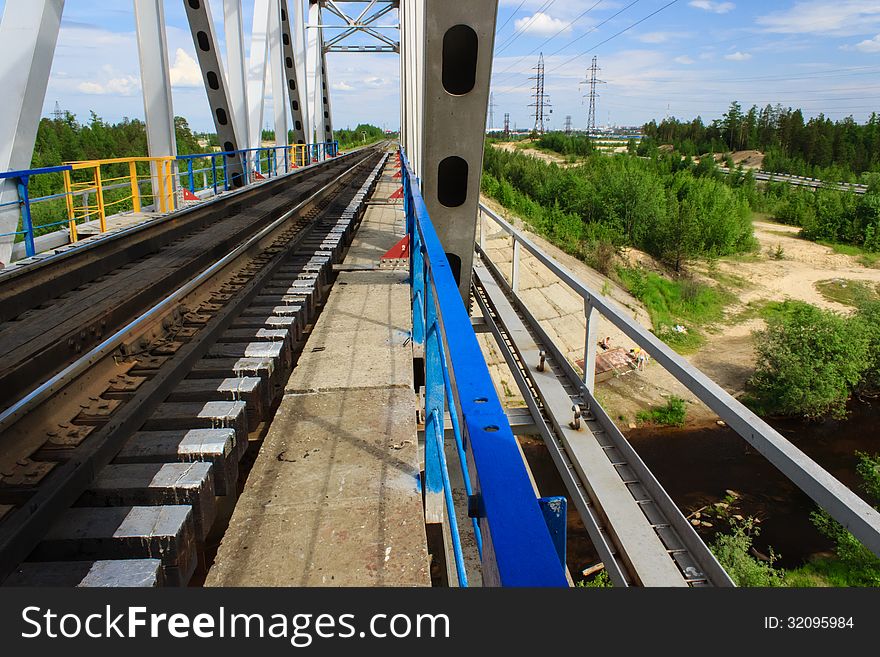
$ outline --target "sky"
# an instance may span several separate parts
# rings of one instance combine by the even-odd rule
[[[836,120],[850,115],[863,122],[880,103],[880,0],[500,0],[492,84],[495,127],[502,127],[504,113],[510,113],[512,126],[531,127],[534,123],[531,97],[534,71],[539,53],[545,55],[546,87],[553,110],[550,128],[561,129],[569,114],[576,128],[587,125],[586,73],[594,54],[601,68],[597,120],[598,124],[635,125],[670,115],[686,119],[701,116],[708,122],[724,113],[732,99],[738,100],[746,107],[770,103],[803,108],[809,117],[822,113]],[[58,105],[86,121],[92,110],[109,122],[144,116],[132,0],[67,0],[44,108],[46,116]],[[399,60],[396,55],[344,53],[327,56],[335,127],[344,127],[366,122],[396,130],[399,123]],[[165,0],[175,110],[197,130],[214,131],[181,0]],[[223,51],[222,0],[211,0]],[[253,0],[244,0],[245,34],[250,35]],[[381,23],[397,22],[394,12]]]

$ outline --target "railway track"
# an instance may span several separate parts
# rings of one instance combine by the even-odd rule
[[[590,402],[581,379],[517,296],[513,295],[501,271],[483,253],[475,266],[474,297],[486,323],[500,349],[531,413],[532,421],[540,434],[614,586],[734,586],[731,580],[656,479],[601,407]]]
[[[211,540],[231,512],[239,491],[240,469],[249,441],[263,432],[332,281],[332,268],[350,241],[386,158],[378,149],[369,149],[232,194],[133,231],[126,231],[42,262],[29,263],[0,276],[0,409],[0,579],[7,585],[184,585],[205,569]]]

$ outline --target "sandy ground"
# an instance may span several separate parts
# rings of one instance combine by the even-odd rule
[[[518,152],[539,159],[548,163],[556,164],[563,168],[577,167],[577,163],[569,163],[564,156],[556,154],[544,152],[530,147],[522,148],[517,148],[518,145],[524,143],[534,143],[527,141],[525,142],[505,142],[494,144],[494,147],[509,152]]]
[[[753,371],[755,358],[752,333],[763,326],[762,319],[742,317],[750,303],[795,299],[844,313],[852,312],[851,308],[826,300],[815,287],[815,282],[836,278],[880,282],[880,269],[865,268],[853,257],[837,254],[829,248],[797,238],[797,229],[764,221],[755,221],[755,235],[762,247],[756,256],[718,261],[711,272],[706,266],[697,269],[696,275],[709,281],[711,276],[734,285],[739,301],[728,307],[724,322],[706,329],[709,338],[705,346],[687,358],[713,380],[735,396],[740,395]],[[523,252],[520,277],[520,285],[525,303],[572,363],[583,357],[584,343],[583,302],[535,259]],[[653,361],[645,372],[635,372],[598,384],[596,396],[622,429],[634,428],[636,412],[662,403],[674,393],[688,401],[689,424],[700,425],[715,422],[717,417],[662,368]],[[611,298],[627,313],[649,329],[651,320],[638,301],[610,280],[538,237],[532,236],[536,242],[587,285]],[[501,399],[509,406],[521,405],[521,399],[503,361],[488,336],[481,337]],[[512,243],[504,233],[488,230],[487,235],[487,253],[505,271],[509,271],[512,253]],[[611,336],[613,345],[629,349],[634,345],[605,320],[601,319],[599,336]],[[632,250],[628,257],[645,266],[656,268],[650,257]],[[485,198],[487,204],[522,228],[521,222]],[[779,245],[784,251],[784,260],[772,259],[768,253]]]

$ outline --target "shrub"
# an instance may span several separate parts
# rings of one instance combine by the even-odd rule
[[[820,532],[835,542],[835,550],[837,557],[847,569],[848,586],[880,586],[880,559],[826,512],[821,510],[811,514],[811,519]],[[859,459],[857,470],[863,482],[862,487],[875,502],[880,501],[880,455],[870,455],[856,452]]]
[[[785,571],[772,567],[777,558],[771,548],[769,562],[761,561],[755,558],[751,553],[753,538],[758,535],[759,529],[752,518],[748,518],[741,521],[731,520],[731,534],[718,534],[710,547],[720,564],[739,587],[778,587],[784,585]]]
[[[752,401],[759,412],[781,415],[798,415],[814,419],[829,414],[835,417],[844,417],[851,391],[861,380],[868,367],[869,341],[861,322],[850,321],[834,313],[821,310],[806,303],[786,301],[780,311],[769,318],[767,329],[756,334],[758,355],[756,371],[749,383],[754,396]]]
[[[636,416],[639,421],[644,422],[649,422],[663,426],[675,426],[679,427],[684,426],[686,418],[686,404],[685,400],[675,395],[671,395],[664,406],[655,407],[648,411],[640,411]]]

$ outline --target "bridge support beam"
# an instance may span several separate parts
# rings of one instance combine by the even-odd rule
[[[195,2],[185,2],[184,5],[200,67],[203,75],[208,99],[221,149],[225,152],[235,151],[241,149],[240,140],[237,134],[235,117],[230,97],[228,84],[217,45],[216,35],[209,2],[203,0]],[[232,188],[237,188],[246,184],[242,163],[237,154],[227,155],[228,185]]]
[[[26,2],[6,2],[0,27],[0,78],[4,83],[4,99],[0,106],[0,171],[30,169],[35,142],[61,22],[64,0],[30,0]],[[17,205],[0,208],[0,234],[13,233],[18,230],[20,213]],[[4,180],[0,189],[0,203],[17,202],[18,194],[16,180]],[[0,236],[0,267],[10,262],[15,235]]]
[[[326,62],[321,13],[321,6],[318,0],[309,0],[309,21],[307,73],[310,91],[313,95],[312,114],[312,126],[315,136],[313,140],[317,143],[331,141],[333,132],[328,80],[327,75]]]
[[[250,121],[248,99],[248,75],[245,57],[245,48],[243,30],[242,0],[224,0],[224,26],[226,41],[228,80],[229,84],[229,94],[236,125],[236,133],[239,138],[241,148],[252,148],[249,143]]]
[[[293,136],[293,143],[298,144],[306,143],[301,89],[298,82],[296,45],[294,40],[295,36],[293,26],[294,16],[290,15],[288,0],[281,0],[281,36],[284,77],[291,111]],[[294,0],[295,4],[302,5],[298,0]]]
[[[268,56],[268,33],[270,0],[255,0],[251,42],[248,69],[249,132],[247,138],[247,148],[255,148],[260,146],[265,104],[265,96]]]
[[[268,35],[269,49],[269,67],[271,75],[274,116],[275,145],[279,147],[286,147],[288,143],[288,135],[287,80],[285,75],[281,32],[282,28],[281,7],[281,0],[272,0],[269,12],[269,31]],[[279,163],[279,153],[276,149],[273,153],[273,158],[276,169]]]
[[[313,133],[312,126],[312,113],[309,104],[309,96],[310,83],[307,71],[307,51],[308,41],[303,3],[299,0],[294,1],[293,27],[295,43],[294,61],[296,69],[297,83],[299,90],[299,96],[304,137],[304,141],[308,143]]]
[[[471,0],[424,0],[425,13],[424,66],[424,100],[422,112],[421,156],[422,192],[429,212],[448,257],[462,296],[467,303],[469,296],[479,202],[481,176],[498,2],[491,0],[475,3]]]
[[[135,15],[148,147],[148,154],[152,157],[177,157],[177,152],[169,61],[163,0],[134,0]],[[158,171],[155,164],[151,164],[152,199],[160,199],[162,193]]]

